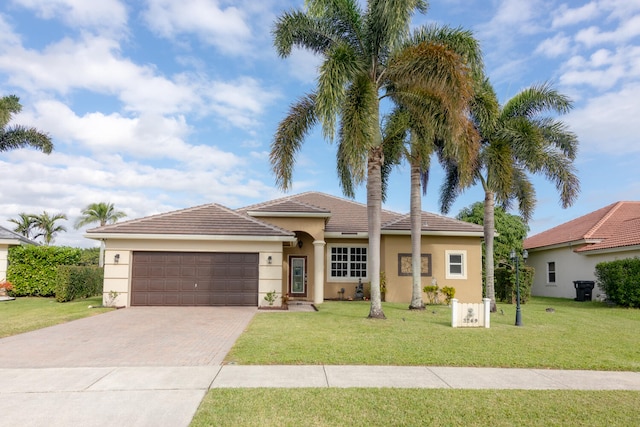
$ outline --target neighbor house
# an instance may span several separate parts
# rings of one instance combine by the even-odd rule
[[[115,299],[117,305],[265,305],[264,295],[275,290],[278,297],[288,293],[291,299],[319,303],[326,299],[352,298],[359,283],[366,285],[369,280],[367,213],[366,205],[319,192],[307,192],[233,210],[217,204],[209,204],[122,222],[88,230],[86,237],[105,242],[104,300]],[[423,287],[435,280],[440,287],[449,286],[456,288],[456,298],[463,302],[480,302],[482,298],[482,227],[435,214],[422,212],[422,265]],[[386,301],[410,303],[411,295],[410,215],[382,210],[381,269],[386,275]]]
[[[21,245],[37,245],[37,243],[21,235],[0,226],[0,282],[5,281],[7,277],[8,261],[8,255],[9,247]]]
[[[529,253],[527,264],[535,268],[535,275],[531,295],[568,298],[576,298],[575,281],[596,281],[595,266],[601,262],[640,256],[640,201],[620,201],[528,238],[524,242],[524,247]],[[602,292],[596,287],[593,291],[594,298]]]

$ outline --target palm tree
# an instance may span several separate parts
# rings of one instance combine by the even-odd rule
[[[39,230],[39,231],[34,238],[43,237],[45,245],[50,245],[53,241],[56,234],[63,231],[67,231],[65,227],[61,225],[57,225],[56,222],[60,220],[66,220],[67,216],[64,214],[58,214],[50,215],[47,211],[43,211],[43,213],[39,215],[33,215],[34,223],[34,227]]]
[[[536,201],[535,190],[527,174],[541,174],[554,183],[560,195],[560,200],[563,208],[571,206],[579,194],[579,181],[573,164],[577,151],[578,141],[576,135],[561,121],[544,113],[565,114],[572,108],[572,101],[547,83],[532,86],[520,92],[500,107],[495,92],[486,78],[477,93],[472,110],[473,117],[482,139],[481,153],[474,175],[474,183],[481,183],[485,194],[484,207],[485,272],[486,297],[491,299],[491,311],[496,312],[494,281],[494,207],[496,202],[507,210],[515,199],[521,215],[526,222],[530,221]],[[448,177],[441,194],[441,210],[447,212],[455,198],[464,187],[457,181],[455,168],[450,168]]]
[[[86,225],[98,222],[101,227],[109,223],[114,223],[127,215],[122,211],[116,211],[113,203],[98,202],[100,203],[92,203],[86,206],[82,211],[82,216],[78,218],[74,226],[76,230]]]
[[[473,166],[479,149],[479,136],[469,118],[469,104],[474,75],[480,75],[482,71],[481,54],[477,42],[468,31],[443,27],[429,26],[414,34],[419,38],[410,42],[415,46],[423,41],[442,45],[458,54],[469,67],[471,72],[462,74],[452,72],[447,91],[450,99],[457,100],[458,104],[446,104],[430,96],[410,99],[410,105],[417,103],[421,107],[417,109],[396,109],[385,124],[384,135],[391,137],[388,146],[400,143],[405,149],[388,148],[386,154],[387,164],[392,165],[398,164],[404,156],[410,164],[411,189],[410,204],[412,259],[412,296],[409,309],[423,309],[421,278],[421,264],[422,208],[421,193],[426,194],[431,158],[434,153],[442,160],[456,165],[460,180],[466,184],[472,179]],[[383,183],[387,178],[390,167],[383,167]]]
[[[9,222],[16,224],[16,226],[13,231],[14,231],[29,239],[35,226],[35,220],[33,215],[27,214],[23,212],[19,214],[18,218],[9,219]]]
[[[12,95],[0,97],[0,152],[29,146],[48,154],[52,151],[53,147],[50,137],[34,128],[30,128],[18,125],[7,127],[13,115],[19,113],[22,107],[17,96]]]
[[[366,181],[367,195],[369,250],[369,271],[371,287],[371,299],[370,318],[383,318],[380,290],[380,239],[382,192],[383,143],[380,125],[380,100],[388,96],[390,100],[416,112],[422,107],[415,99],[429,96],[450,106],[450,111],[455,111],[458,101],[449,97],[445,89],[453,71],[463,74],[467,71],[458,55],[441,45],[425,42],[403,45],[410,35],[409,26],[413,12],[426,12],[426,2],[422,0],[390,1],[386,0],[368,0],[366,11],[361,10],[358,0],[307,0],[307,10],[286,12],[277,20],[274,31],[274,44],[280,56],[287,57],[295,45],[322,56],[324,61],[319,70],[318,83],[315,91],[304,96],[291,106],[289,113],[279,125],[272,146],[270,157],[277,185],[286,191],[291,185],[294,158],[310,128],[320,122],[325,138],[331,141],[338,135],[337,164],[341,184],[344,194],[353,198],[354,186]]]

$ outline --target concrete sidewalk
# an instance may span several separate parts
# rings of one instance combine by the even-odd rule
[[[565,371],[561,370],[475,368],[370,366],[255,366],[226,365],[221,366],[163,367],[117,367],[0,369],[0,399],[5,403],[0,414],[0,426],[111,426],[115,425],[138,426],[188,426],[203,397],[210,388],[301,387],[384,387],[409,388],[579,390],[640,390],[640,372]]]

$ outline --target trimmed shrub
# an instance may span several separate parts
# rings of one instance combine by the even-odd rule
[[[495,269],[494,274],[495,291],[496,299],[504,302],[512,304],[516,303],[516,296],[517,294],[515,269],[501,267]],[[527,302],[531,295],[531,289],[533,281],[534,268],[525,266],[520,266],[519,276],[520,298],[520,302],[523,304]]]
[[[58,278],[57,268],[61,265],[76,265],[80,258],[80,249],[67,247],[43,246],[16,246],[9,249],[7,278],[13,285],[12,296],[36,296],[49,297],[55,295]]]
[[[98,267],[86,266],[70,266],[65,265],[57,267],[57,280],[55,292],[57,302],[64,302],[73,300],[77,298],[85,298],[101,294],[103,286],[103,269]]]
[[[625,307],[629,307],[640,308],[640,261],[637,257],[607,262],[597,263],[595,272],[598,287],[607,295],[608,300],[618,305]]]
[[[95,266],[99,266],[99,260],[100,248],[85,248],[81,249],[80,260],[78,261],[78,265]]]

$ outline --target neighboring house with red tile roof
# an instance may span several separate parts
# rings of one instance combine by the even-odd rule
[[[9,247],[23,245],[36,245],[39,244],[19,234],[0,226],[0,282],[7,279],[6,278],[8,263],[8,255]]]
[[[529,260],[526,262],[536,270],[532,291],[532,295],[568,298],[577,297],[573,281],[582,280],[595,281],[595,265],[601,262],[640,256],[640,201],[620,201],[528,238],[524,242],[524,248],[529,251]],[[597,286],[593,292],[594,297],[601,293]]]
[[[107,225],[87,231],[86,237],[105,241],[105,272],[104,291],[105,301],[116,292],[118,305],[266,305],[265,294],[275,290],[278,295],[289,294],[292,299],[320,303],[324,300],[353,296],[359,282],[369,282],[367,205],[318,192],[307,192],[233,210],[217,204],[210,204]],[[456,287],[456,298],[463,302],[480,302],[482,297],[481,256],[483,227],[423,211],[422,246],[424,286],[435,278],[440,286]],[[387,278],[386,301],[409,303],[411,298],[410,227],[409,215],[382,210],[381,267]]]

